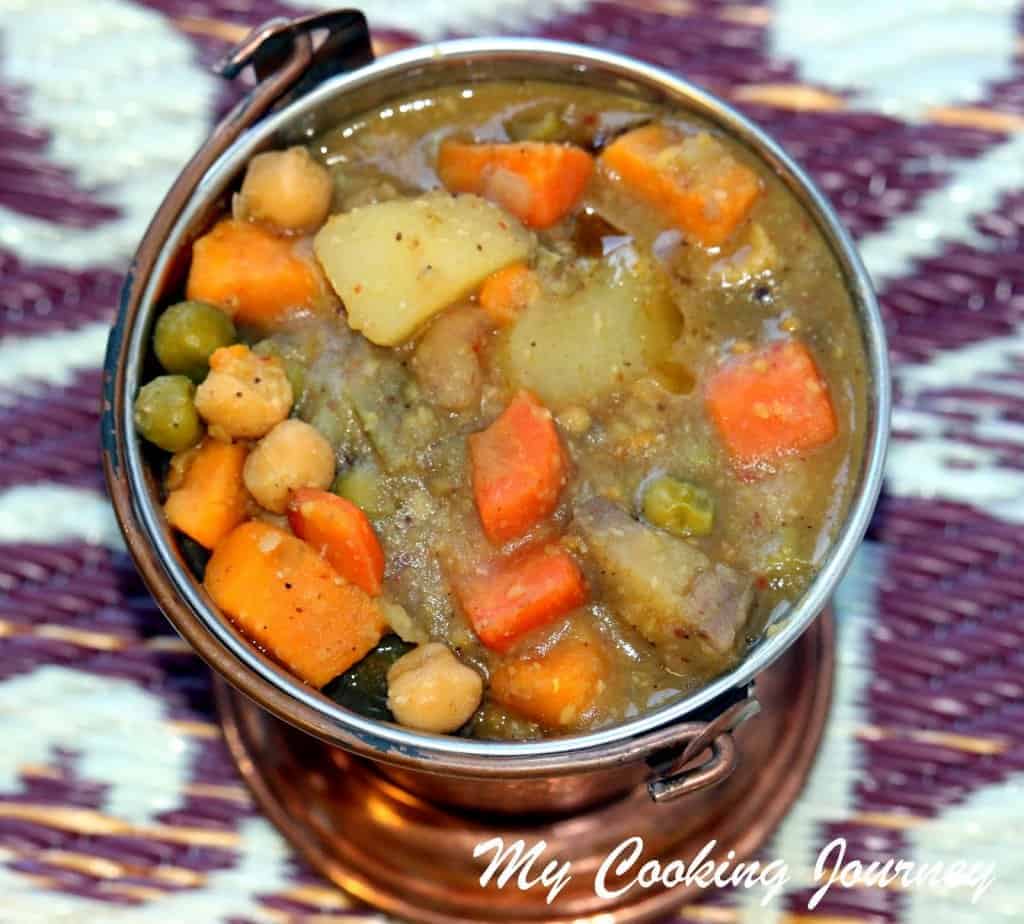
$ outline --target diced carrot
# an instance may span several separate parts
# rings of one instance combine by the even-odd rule
[[[593,171],[593,157],[575,145],[545,142],[497,143],[467,143],[447,138],[440,146],[437,169],[441,180],[450,191],[472,193],[482,196],[502,206],[530,227],[540,229],[550,227],[571,211],[581,197]]]
[[[605,687],[608,664],[599,639],[585,640],[570,637],[558,642],[544,654],[503,662],[492,673],[489,689],[495,701],[550,729],[571,728],[592,708]]]
[[[322,292],[320,278],[311,260],[303,258],[296,252],[293,240],[276,236],[263,226],[226,218],[194,243],[186,291],[187,297],[217,305],[241,323],[265,326],[279,322],[298,311],[313,308]]]
[[[383,550],[370,522],[360,508],[350,501],[329,492],[311,488],[304,488],[293,492],[288,509],[288,520],[295,534],[316,548],[346,580],[362,589],[372,597],[381,593],[385,564]]]
[[[245,518],[248,497],[243,480],[243,471],[248,449],[243,445],[222,442],[208,436],[199,447],[176,456],[172,460],[169,494],[165,503],[165,513],[170,524],[210,550]]]
[[[320,687],[359,661],[375,647],[387,627],[379,607],[364,591],[345,581],[311,545],[268,523],[251,521],[238,526],[216,546],[207,566],[204,583],[215,604],[256,644],[312,686]]]
[[[749,465],[785,455],[804,452],[829,443],[837,434],[837,421],[826,383],[807,347],[801,342],[791,340],[772,344],[759,350],[736,357],[713,374],[706,387],[705,400],[709,415],[733,460],[743,465]]]
[[[479,303],[492,321],[500,326],[505,326],[514,322],[518,316],[539,294],[540,288],[536,274],[524,263],[518,262],[499,270],[486,278],[481,287],[479,295]]]
[[[567,461],[551,413],[526,391],[519,393],[500,416],[485,430],[470,436],[468,441],[474,497],[484,530],[490,540],[497,544],[519,537],[554,512],[567,475]]]
[[[761,182],[754,172],[731,156],[721,143],[705,132],[687,137],[657,122],[624,133],[603,151],[599,162],[635,196],[661,212],[676,226],[707,246],[716,246],[724,242],[748,216],[761,190]]]
[[[523,635],[533,629],[557,619],[585,602],[587,597],[585,580],[579,568],[569,553],[557,547],[531,549],[499,562],[479,573],[461,577],[455,580],[456,595],[476,634],[487,647],[500,652],[506,651]]]

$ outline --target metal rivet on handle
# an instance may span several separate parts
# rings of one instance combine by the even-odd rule
[[[736,765],[736,747],[731,732],[760,711],[760,704],[754,696],[750,696],[734,704],[705,726],[686,746],[668,773],[648,783],[648,794],[656,802],[668,801],[720,783],[730,776]],[[709,759],[692,767],[695,760],[705,751],[710,751]]]

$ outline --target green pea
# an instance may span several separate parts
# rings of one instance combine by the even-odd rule
[[[184,301],[170,307],[158,318],[154,334],[154,350],[159,361],[168,373],[185,375],[197,383],[204,379],[209,369],[209,358],[216,349],[233,344],[238,339],[235,328],[230,316],[214,306],[198,301]]]
[[[816,569],[813,564],[802,559],[784,553],[768,562],[762,573],[767,582],[767,589],[785,599],[794,599],[802,595],[815,576]]]
[[[394,512],[394,503],[381,489],[379,473],[371,465],[358,464],[338,474],[332,487],[332,492],[349,500],[358,507],[371,519],[378,519]]]
[[[807,545],[807,537],[800,534],[804,531],[792,525],[785,525],[780,532],[780,543],[773,553],[766,558],[762,570],[762,575],[767,581],[768,589],[787,599],[792,599],[802,594],[813,578],[817,570],[815,566],[802,551]]]
[[[515,142],[558,141],[565,140],[569,130],[560,112],[553,108],[530,107],[507,119],[504,126],[510,140]]]
[[[651,523],[675,535],[683,537],[708,535],[712,530],[714,519],[714,499],[709,492],[691,483],[665,475],[651,481],[644,492],[642,504],[644,517]]]
[[[543,737],[543,733],[539,725],[517,715],[492,701],[485,701],[468,724],[459,734],[468,737],[487,740],[511,740],[518,741],[539,739]]]
[[[203,436],[203,427],[194,404],[195,386],[189,378],[183,375],[169,375],[156,378],[141,388],[134,404],[134,416],[136,425],[144,438],[160,448],[172,453],[183,451],[197,444]]]

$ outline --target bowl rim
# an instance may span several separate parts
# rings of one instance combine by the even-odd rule
[[[107,401],[104,412],[104,455],[123,457],[125,472],[108,463],[108,479],[127,477],[131,509],[114,497],[119,521],[129,540],[129,548],[163,611],[199,654],[241,691],[284,720],[335,745],[375,758],[398,764],[483,774],[541,775],[602,765],[636,754],[639,736],[646,752],[665,742],[667,730],[681,728],[699,708],[748,684],[786,650],[823,609],[864,536],[881,489],[891,415],[891,374],[882,319],[872,283],[850,236],[812,180],[766,132],[713,94],[671,73],[629,57],[573,43],[542,39],[481,37],[422,45],[389,54],[353,71],[339,74],[247,129],[215,162],[198,184],[161,245],[159,259],[148,277],[131,330],[120,330],[128,292],[136,282],[131,272],[126,278],[121,315],[111,336],[105,370],[109,382],[118,368],[124,371],[116,421]],[[184,565],[152,494],[127,395],[135,393],[145,351],[145,336],[164,274],[187,229],[212,196],[266,140],[343,92],[419,66],[478,61],[482,58],[553,63],[581,73],[594,68],[657,91],[700,114],[757,154],[796,196],[826,238],[842,272],[857,315],[868,365],[866,433],[859,483],[837,537],[808,590],[793,605],[770,637],[761,638],[735,667],[679,700],[598,731],[526,742],[499,742],[426,734],[361,716],[342,708],[260,653],[219,613]],[[437,87],[459,82],[458,70],[445,79],[440,69]]]

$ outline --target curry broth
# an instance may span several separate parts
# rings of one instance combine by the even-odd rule
[[[771,272],[748,284],[717,286],[701,278],[728,247],[706,250],[695,244],[681,245],[665,262],[665,274],[685,328],[673,352],[699,382],[728,349],[777,337],[784,326],[810,342],[831,388],[842,425],[838,439],[809,458],[782,465],[777,475],[762,481],[738,482],[704,415],[699,388],[676,395],[646,377],[585,405],[594,425],[583,437],[561,428],[575,466],[575,478],[546,532],[564,527],[579,494],[598,493],[631,504],[642,482],[654,471],[669,471],[709,486],[720,500],[713,534],[695,541],[714,559],[770,574],[779,554],[810,564],[820,561],[840,524],[852,494],[864,430],[866,361],[854,311],[838,265],[820,231],[781,181],[742,147],[723,138],[734,154],[757,171],[766,188],[750,217],[764,227],[780,259]],[[522,83],[451,87],[397,101],[328,131],[310,146],[335,175],[336,201],[342,208],[395,194],[414,194],[442,186],[433,165],[439,140],[453,134],[493,141],[509,141],[505,124],[547,107],[571,106],[601,119],[597,134],[611,136],[629,125],[656,118],[690,132],[705,127],[699,119],[609,93],[561,85]],[[429,636],[449,640],[461,655],[487,674],[500,657],[482,646],[456,605],[445,579],[445,561],[472,562],[489,546],[481,531],[466,476],[465,436],[487,425],[510,397],[500,369],[490,368],[481,410],[439,418],[432,439],[415,453],[420,474],[379,475],[396,509],[376,522],[386,549],[398,551],[388,568],[388,589]],[[517,650],[544,649],[566,635],[597,631],[606,641],[613,660],[608,691],[595,715],[580,723],[598,725],[622,720],[693,690],[709,677],[667,674],[655,649],[598,599],[555,625],[533,631]],[[642,206],[632,206],[613,191],[599,187],[587,193],[582,208],[599,210],[642,250],[652,248],[667,229]],[[809,567],[790,588],[773,576],[759,592],[746,637],[753,641],[773,611],[791,601],[812,573]],[[538,735],[541,730],[488,703],[470,728],[474,734],[519,737]],[[555,252],[572,250],[571,219],[545,235]],[[317,338],[347,340],[351,333],[343,324],[318,326]],[[311,381],[337,374],[333,359],[324,358],[312,368]],[[389,361],[406,371],[410,349]],[[316,398],[309,396],[301,413],[315,415]],[[524,545],[537,540],[536,530],[519,542]]]
[[[401,99],[338,125],[312,141],[307,148],[330,171],[332,215],[444,188],[436,168],[441,141],[570,141],[596,153],[625,131],[651,123],[667,126],[699,147],[710,132],[735,160],[755,173],[762,190],[741,225],[720,245],[704,246],[597,169],[570,215],[537,232],[532,267],[540,293],[514,324],[481,324],[478,292],[447,307],[413,337],[394,346],[377,346],[351,327],[340,300],[328,311],[302,312],[284,323],[239,330],[257,354],[280,358],[296,393],[291,415],[312,425],[334,450],[338,475],[333,490],[354,500],[371,520],[387,561],[380,604],[392,628],[409,645],[441,640],[485,679],[484,701],[460,734],[517,739],[595,728],[625,719],[690,692],[739,660],[750,643],[804,591],[839,529],[857,484],[866,425],[867,362],[856,315],[839,266],[821,232],[783,183],[750,152],[687,114],[610,93],[572,86],[524,82],[454,86]],[[807,345],[827,385],[839,430],[826,445],[738,469],[708,415],[704,385],[722,364],[776,342],[795,338]],[[519,390],[524,369],[534,375],[570,461],[571,473],[551,514],[503,545],[488,541],[474,497],[467,440],[492,425]],[[682,547],[699,550],[720,580],[706,598],[732,606],[738,592],[730,581],[752,582],[752,602],[728,654],[700,661],[673,661],[629,618],[628,588],[644,585],[610,535],[652,560],[664,550],[666,563]],[[568,550],[586,575],[587,603],[527,633],[505,652],[481,643],[453,590],[458,581],[487,568],[500,547],[502,557],[546,545]],[[555,729],[499,704],[485,688],[501,665],[550,652],[571,638],[598,649],[604,666],[599,695]],[[650,486],[665,475],[697,487],[713,509],[709,529],[669,541],[641,516]],[[603,352],[592,361],[587,329],[562,317],[598,304],[594,323],[620,323],[600,305],[601,293],[614,291],[652,342],[639,351],[624,343],[621,364],[602,370]],[[572,333],[538,346],[531,330]],[[560,349],[572,374],[550,368]],[[596,378],[611,384],[589,392],[582,386]],[[257,516],[286,528],[284,521],[264,511]],[[609,590],[610,572],[620,575],[622,585]],[[551,329],[535,304],[556,321]]]

